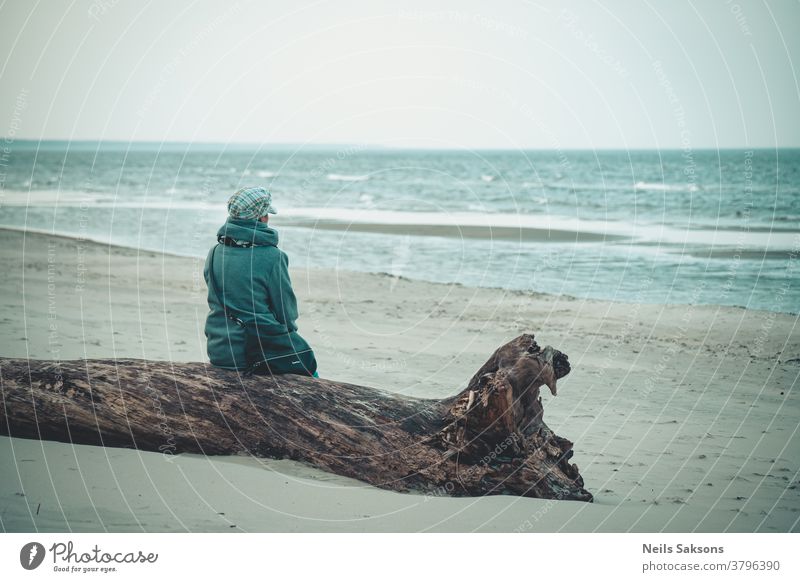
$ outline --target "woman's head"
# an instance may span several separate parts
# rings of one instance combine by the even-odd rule
[[[230,217],[235,219],[256,220],[263,222],[268,222],[268,215],[277,213],[276,209],[272,206],[272,196],[270,192],[262,187],[249,187],[238,190],[228,201],[228,213]]]

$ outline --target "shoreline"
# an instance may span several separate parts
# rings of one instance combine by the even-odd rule
[[[593,297],[584,297],[563,293],[557,294],[527,289],[493,286],[474,286],[456,282],[442,282],[419,278],[413,278],[402,275],[396,275],[383,271],[359,271],[343,269],[335,269],[344,275],[350,274],[369,275],[449,287],[456,286],[471,289],[484,289],[519,295],[524,295],[560,298],[571,301],[604,302],[632,306],[636,305],[677,307],[694,305],[687,303],[663,303],[640,301],[613,300]],[[139,254],[145,253],[185,259],[206,260],[204,255],[166,251],[144,247],[137,247],[89,237],[83,238],[63,232],[54,232],[46,230],[7,226],[0,226],[0,232],[19,233],[25,235],[44,236],[106,247]],[[759,313],[774,313],[784,315],[799,315],[800,312],[749,308],[742,305],[704,303],[696,305],[726,309],[737,309]],[[785,254],[789,255],[791,251],[766,252],[779,258]],[[317,271],[329,270],[324,267],[313,267],[302,270]],[[707,257],[708,252],[697,251],[690,254]],[[723,254],[728,251],[718,251]]]

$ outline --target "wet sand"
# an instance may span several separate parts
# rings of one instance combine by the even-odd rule
[[[286,225],[327,230],[409,235],[416,236],[432,236],[457,238],[521,241],[530,242],[585,242],[626,241],[631,239],[627,236],[586,231],[551,229],[524,227],[429,224],[394,224],[388,223],[346,222],[326,220],[294,220],[286,221]]]

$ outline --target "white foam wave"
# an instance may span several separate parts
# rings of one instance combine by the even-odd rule
[[[696,192],[701,189],[695,184],[680,184],[658,183],[639,181],[634,184],[634,189],[637,191],[677,191]]]
[[[333,181],[359,182],[368,180],[370,176],[366,175],[357,175],[335,174],[331,173],[326,176],[327,179]]]
[[[92,204],[99,204],[114,200],[112,195],[79,191],[55,190],[37,190],[21,191],[7,190],[0,193],[0,206],[44,206],[48,207],[59,206],[82,206]]]
[[[800,215],[786,215],[784,216],[777,216],[773,219],[778,222],[792,222],[800,225]]]
[[[63,191],[51,190],[37,191],[6,191],[0,194],[0,208],[5,207],[88,208],[120,208],[147,209],[168,209],[225,211],[225,204],[199,201],[174,199],[165,199],[159,196],[146,199],[122,199],[111,194],[74,191]]]

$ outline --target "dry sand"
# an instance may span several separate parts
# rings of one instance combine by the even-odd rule
[[[798,531],[800,515],[800,450],[797,382],[800,371],[798,316],[712,306],[625,304],[412,281],[395,277],[328,270],[292,271],[301,311],[300,330],[316,348],[322,376],[425,397],[441,397],[459,390],[497,346],[523,332],[534,332],[541,345],[550,344],[568,353],[574,371],[559,384],[559,397],[545,396],[545,421],[559,434],[575,442],[574,458],[596,500],[593,504],[506,497],[456,499],[387,492],[295,463],[231,457],[180,456],[171,460],[157,454],[0,437],[0,526],[6,531],[676,531]],[[0,231],[2,356],[53,359],[128,357],[181,361],[205,359],[203,260],[158,254],[38,234]]]

